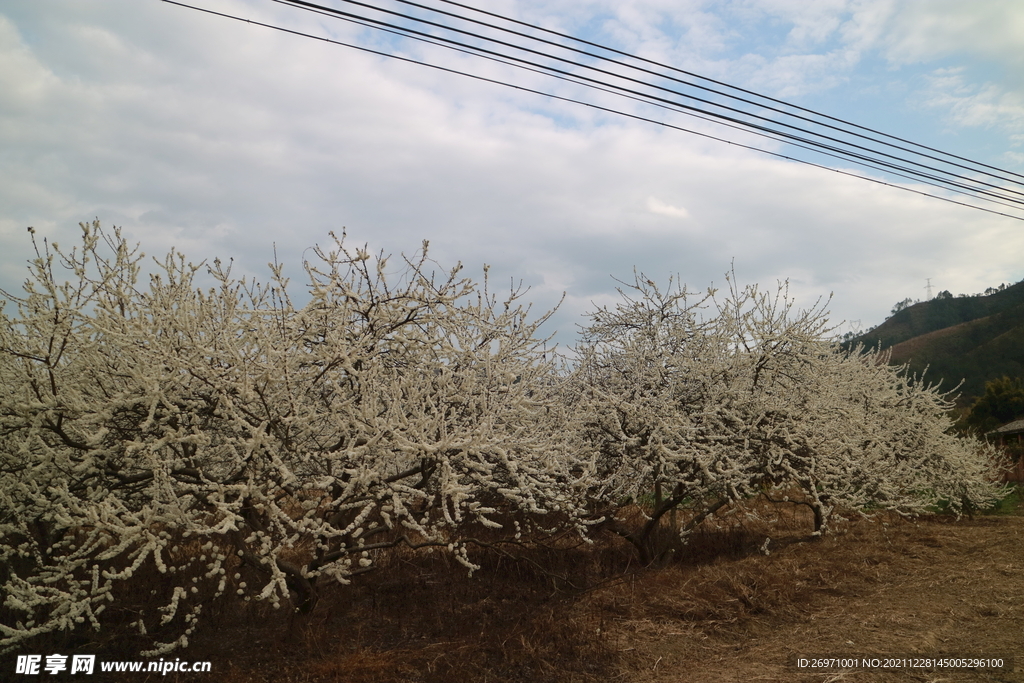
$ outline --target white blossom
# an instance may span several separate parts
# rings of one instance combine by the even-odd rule
[[[639,273],[634,283],[622,287],[623,301],[615,308],[595,311],[583,332],[573,396],[580,450],[593,452],[598,474],[592,495],[604,501],[610,517],[621,504],[649,499],[650,518],[639,530],[611,521],[611,527],[633,542],[648,561],[658,554],[653,533],[665,514],[683,513],[683,535],[707,517],[754,496],[808,506],[814,513],[816,535],[827,529],[834,511],[888,510],[913,515],[941,502],[957,512],[988,504],[997,498],[991,450],[977,441],[952,436],[946,395],[888,363],[884,355],[844,351],[833,339],[824,307],[797,310],[783,282],[773,294],[753,286],[740,288],[728,274],[728,291],[696,295],[670,282],[667,292]]]
[[[560,498],[575,476],[565,428],[539,415],[562,415],[555,387],[561,381],[535,330],[546,316],[531,320],[516,290],[501,298],[461,274],[462,266],[434,273],[425,252],[406,260],[398,273],[362,248],[351,252],[341,237],[306,265],[311,302],[293,307],[281,267],[272,263],[269,285],[234,279],[222,262],[195,265],[172,251],[145,284],[140,280],[142,254],[125,242],[118,230],[107,232],[83,223],[82,243],[70,252],[42,243],[21,296],[7,294],[0,322],[0,560],[4,606],[35,626],[0,626],[0,650],[81,620],[96,624],[96,605],[129,592],[149,567],[174,576],[177,586],[158,610],[134,622],[142,633],[181,627],[180,635],[155,646],[153,656],[188,643],[184,629],[205,590],[224,592],[226,572],[251,579],[234,586],[241,598],[311,607],[320,577],[343,582],[372,566],[374,556],[361,553],[402,543],[450,545],[460,562],[473,569],[462,535],[503,527],[505,518],[571,510],[573,503]],[[205,269],[216,286],[200,290],[195,280]]]

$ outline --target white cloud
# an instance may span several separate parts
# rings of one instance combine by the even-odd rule
[[[1019,66],[1024,63],[1024,52],[1020,49],[1024,41],[1024,7],[1011,0],[973,0],[969,4],[958,0],[930,0],[926,2],[898,3],[884,39],[888,57],[895,62],[903,63],[927,61],[960,52],[982,56],[1004,64]]]
[[[993,126],[1012,131],[1024,131],[1024,93],[1007,91],[992,83],[971,83],[966,80],[963,68],[953,69],[940,69],[933,71],[928,80],[928,87],[922,94],[925,105],[947,111],[949,119],[959,125],[968,127]]]
[[[298,284],[304,250],[347,225],[353,242],[393,252],[415,250],[425,237],[442,265],[463,261],[471,275],[490,262],[495,283],[523,278],[542,309],[569,292],[555,325],[567,331],[591,302],[610,302],[616,277],[628,279],[634,265],[657,279],[676,273],[696,288],[718,281],[734,258],[741,279],[767,283],[793,276],[794,293],[807,305],[834,289],[836,317],[878,322],[896,300],[918,295],[926,277],[955,293],[1023,277],[1016,257],[1024,248],[1016,223],[716,143],[509,90],[158,3],[54,1],[46,12],[27,0],[16,0],[0,10],[0,247],[0,287],[16,286],[24,271],[27,224],[70,245],[80,221],[94,218],[120,225],[152,255],[177,245],[192,259],[235,256],[237,272],[264,275],[274,244]],[[729,53],[739,39],[716,2],[693,2],[677,11],[671,32],[661,29],[675,2],[509,3],[505,9],[548,25],[578,28],[591,9],[606,34],[658,55],[677,56],[727,72],[739,64],[747,85],[800,94],[836,87],[856,71],[865,50],[884,35],[890,2],[829,2],[802,19],[798,3],[724,3],[732,11],[777,21],[782,42]],[[963,123],[1003,117],[1015,100],[964,81],[933,92],[962,100]],[[214,4],[318,29],[310,18],[268,4],[210,0]],[[935,99],[936,106],[957,109],[958,101]],[[355,30],[339,23],[338,35]]]
[[[647,199],[647,207],[652,213],[673,218],[682,219],[687,219],[690,215],[688,211],[684,208],[677,207],[666,203],[652,196]]]

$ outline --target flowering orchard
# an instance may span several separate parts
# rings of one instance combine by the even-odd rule
[[[539,534],[571,532],[586,538],[607,527],[630,540],[646,561],[656,557],[652,533],[666,513],[683,514],[682,533],[756,495],[814,509],[816,532],[826,531],[835,511],[888,510],[914,514],[940,501],[956,512],[986,505],[999,493],[989,481],[991,455],[979,443],[950,437],[944,396],[870,355],[844,353],[832,342],[823,309],[796,311],[783,288],[771,295],[749,286],[695,297],[681,287],[665,292],[642,277],[625,288],[620,306],[592,313],[572,363],[561,363],[536,334],[546,315],[533,318],[516,290],[500,298],[457,268],[443,270],[421,253],[397,261],[348,247],[342,237],[305,264],[309,303],[294,307],[280,266],[272,263],[269,285],[235,279],[219,261],[197,267],[172,251],[143,284],[141,252],[95,223],[83,226],[82,243],[69,251],[43,242],[21,295],[4,294],[0,346],[0,650],[11,651],[49,633],[78,629],[126,629],[150,639],[150,657],[187,645],[207,603],[256,600],[307,612],[325,581],[348,583],[396,545],[449,551],[472,572],[474,544],[533,541]],[[640,500],[648,516],[638,528],[619,518],[621,507]],[[215,284],[204,290],[196,284],[205,271]]]
[[[501,301],[454,269],[439,276],[426,271],[426,254],[400,263],[393,277],[388,260],[348,250],[340,240],[307,266],[312,300],[300,310],[290,305],[286,281],[276,265],[267,286],[234,280],[216,261],[209,269],[218,286],[205,292],[192,284],[198,268],[172,252],[145,288],[139,286],[140,258],[117,233],[106,235],[95,225],[83,227],[83,246],[65,254],[52,244],[40,253],[23,297],[7,297],[19,308],[17,318],[4,317],[2,333],[3,441],[0,495],[4,608],[16,621],[0,626],[6,644],[85,622],[98,629],[103,610],[128,590],[135,574],[151,568],[168,577],[165,605],[130,624],[139,631],[158,634],[165,648],[186,644],[204,603],[223,595],[312,608],[317,580],[346,580],[371,568],[375,552],[397,544],[445,546],[471,568],[463,537],[475,529],[500,526],[498,515],[522,534],[530,519],[552,511],[579,520],[568,494],[575,486],[565,458],[565,430],[557,429],[552,365],[515,293]],[[58,265],[71,273],[64,285]]]
[[[993,503],[1000,493],[992,483],[994,453],[981,442],[952,437],[947,411],[953,406],[937,388],[911,379],[880,354],[846,353],[834,342],[823,307],[797,311],[783,284],[774,292],[738,287],[730,274],[725,294],[712,290],[696,296],[679,286],[664,291],[641,274],[621,290],[622,301],[614,310],[602,309],[590,314],[590,325],[584,328],[573,379],[580,452],[594,452],[598,483],[590,494],[612,510],[623,501],[653,499],[645,525],[624,529],[610,512],[611,528],[635,544],[646,561],[655,559],[654,533],[665,513],[683,513],[683,535],[707,517],[755,495],[783,504],[807,505],[813,512],[816,535],[826,530],[834,511],[888,510],[913,515],[941,502],[957,514]]]

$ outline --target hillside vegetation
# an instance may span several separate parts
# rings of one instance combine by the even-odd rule
[[[941,381],[946,390],[960,385],[961,405],[985,393],[985,383],[1004,376],[1017,377],[1024,375],[1024,281],[1000,290],[984,295],[954,297],[945,291],[931,301],[915,303],[897,311],[881,325],[848,342],[850,345],[860,343],[871,349],[891,350],[892,362],[909,365],[911,371],[918,374],[925,372],[931,381]]]

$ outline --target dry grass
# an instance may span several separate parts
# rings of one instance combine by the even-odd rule
[[[631,547],[608,535],[592,546],[482,549],[473,558],[483,566],[473,577],[447,554],[394,550],[384,557],[378,571],[326,591],[310,615],[291,615],[259,605],[223,608],[211,616],[181,658],[212,661],[218,682],[329,682],[364,683],[467,681],[533,682],[803,680],[936,680],[934,674],[865,678],[859,673],[800,675],[787,663],[798,652],[924,652],[936,649],[957,653],[1024,652],[1024,604],[1019,587],[1024,571],[1024,517],[985,517],[957,523],[941,518],[914,523],[893,519],[849,522],[821,541],[809,538],[810,520],[798,507],[761,510],[761,522],[729,516],[703,528],[662,567],[638,567]],[[104,642],[104,658],[138,658],[136,642]],[[210,675],[159,677],[167,681],[210,681]],[[1003,678],[955,677],[944,680],[1021,680],[1010,674]]]

